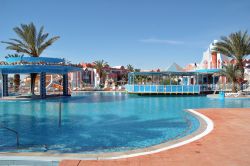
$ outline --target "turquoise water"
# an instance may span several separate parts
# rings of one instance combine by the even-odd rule
[[[225,100],[211,99],[201,96],[176,97],[146,96],[142,96],[130,95],[122,93],[97,93],[77,93],[71,97],[59,99],[53,99],[29,101],[20,101],[16,102],[10,101],[0,101],[0,125],[14,130],[18,132],[20,145],[17,148],[15,133],[0,127],[0,151],[17,152],[41,152],[46,151],[50,152],[71,153],[88,153],[105,152],[122,151],[151,146],[188,135],[194,131],[199,127],[199,121],[183,110],[190,108],[208,108],[241,107],[250,107],[250,99],[238,100]],[[61,117],[60,119],[59,102],[62,102]]]

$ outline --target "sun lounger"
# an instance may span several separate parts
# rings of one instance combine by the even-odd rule
[[[238,97],[244,95],[246,95],[241,91],[236,92],[238,93],[225,93],[225,97]]]

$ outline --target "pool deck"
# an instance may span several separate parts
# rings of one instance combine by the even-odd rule
[[[125,165],[136,166],[150,166],[183,165],[187,166],[200,165],[206,166],[217,165],[242,165],[240,166],[250,165],[250,108],[241,108],[233,109],[201,109],[197,111],[201,113],[213,120],[215,126],[213,131],[208,135],[198,140],[188,144],[172,149],[153,154],[142,156],[123,159],[111,160],[64,160],[60,162],[60,166],[86,166],[84,165],[93,166],[121,166]]]

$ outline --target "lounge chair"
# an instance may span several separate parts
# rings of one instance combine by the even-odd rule
[[[225,97],[238,97],[244,95],[245,95],[245,93],[241,91],[236,92],[238,93],[225,93]]]

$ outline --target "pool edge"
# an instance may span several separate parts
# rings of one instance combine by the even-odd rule
[[[200,139],[208,134],[213,130],[214,126],[214,125],[213,121],[204,115],[192,109],[187,109],[186,111],[190,113],[194,116],[199,120],[200,124],[199,128],[191,134],[188,135],[176,140],[170,141],[160,144],[145,148],[137,149],[129,151],[121,152],[106,153],[94,154],[79,154],[67,153],[63,154],[57,153],[59,154],[43,153],[34,152],[32,153],[0,153],[0,160],[33,160],[38,161],[36,160],[43,161],[60,161],[65,159],[94,160],[104,160],[121,159],[134,157],[141,156],[158,153],[163,151],[182,146],[184,145]]]

